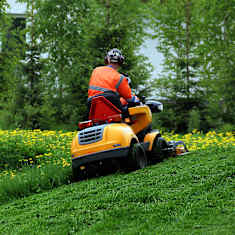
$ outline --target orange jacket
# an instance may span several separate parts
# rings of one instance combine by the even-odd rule
[[[128,103],[129,100],[130,102],[133,97],[131,92],[131,88],[129,86],[127,78],[123,75],[122,75],[117,71],[111,67],[109,66],[102,66],[94,69],[91,76],[89,84],[88,94],[88,98],[90,98],[98,94],[102,93],[106,91],[111,91],[116,92],[119,96],[124,98]],[[120,101],[124,104],[123,100]]]

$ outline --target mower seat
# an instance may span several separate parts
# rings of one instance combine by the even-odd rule
[[[89,120],[93,120],[91,121],[95,124],[100,124],[114,122],[121,122],[122,120],[122,111],[119,109],[109,101],[109,100],[102,96],[97,96],[99,97],[94,97],[91,102],[91,106],[89,114]]]

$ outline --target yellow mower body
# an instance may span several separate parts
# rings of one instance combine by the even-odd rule
[[[96,161],[101,161],[108,158],[112,158],[127,157],[131,143],[138,143],[139,141],[137,135],[151,124],[152,120],[152,114],[150,108],[146,105],[139,106],[128,108],[130,118],[126,118],[124,122],[118,123],[109,123],[90,127],[82,130],[77,133],[72,142],[71,148],[72,162],[73,168],[77,168],[81,167],[85,164]],[[142,144],[146,151],[151,151],[151,147],[153,143],[155,136],[160,133],[157,130],[151,133],[147,133]]]
[[[161,135],[158,130],[151,130],[152,117],[152,113],[162,111],[162,103],[155,101],[150,101],[144,105],[128,108],[128,116],[124,119],[121,113],[104,99],[98,97],[95,102],[97,108],[94,116],[91,115],[92,119],[88,121],[80,123],[81,124],[80,128],[84,128],[77,133],[72,142],[71,149],[73,174],[75,179],[82,178],[81,174],[86,177],[83,173],[89,170],[89,168],[98,169],[93,166],[101,166],[108,162],[112,162],[113,160],[124,163],[124,168],[126,165],[128,169],[134,170],[144,168],[149,162],[156,161],[160,161],[166,157],[186,154],[188,151],[185,145],[182,141],[171,141],[167,142]],[[112,115],[106,115],[109,110],[103,112],[102,105],[98,108],[97,106],[105,102],[110,108]],[[112,168],[111,165],[108,164],[108,168]],[[101,119],[103,122],[96,121]]]

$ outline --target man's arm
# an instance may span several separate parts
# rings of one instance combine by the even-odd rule
[[[140,102],[138,98],[138,97],[133,94],[132,93],[131,89],[129,85],[127,77],[125,77],[122,75],[123,76],[122,80],[119,85],[117,89],[121,97],[122,97],[129,103],[138,103]]]

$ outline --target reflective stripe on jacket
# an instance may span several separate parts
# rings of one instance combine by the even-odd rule
[[[122,75],[117,71],[111,67],[107,66],[102,66],[94,69],[91,76],[89,84],[88,94],[88,98],[90,98],[98,94],[102,93],[106,91],[112,91],[116,93],[121,97],[122,97],[126,100],[128,100],[132,99],[131,89],[129,86],[127,78],[123,75]]]

